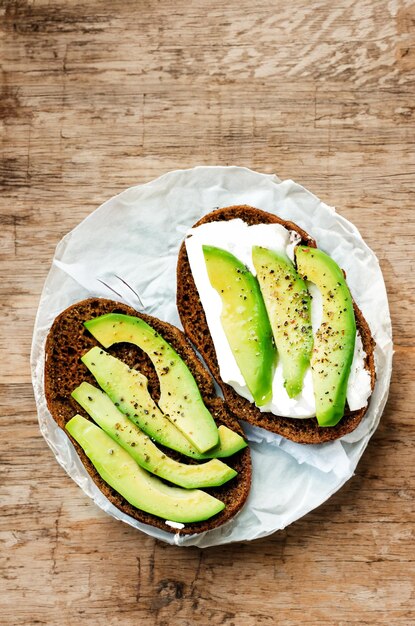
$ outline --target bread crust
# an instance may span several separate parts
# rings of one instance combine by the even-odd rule
[[[59,426],[64,430],[67,423],[77,412],[90,420],[88,415],[71,396],[71,392],[84,380],[96,385],[95,380],[80,359],[85,352],[99,344],[85,328],[83,322],[106,313],[117,312],[141,318],[165,338],[185,361],[195,378],[205,403],[218,425],[224,424],[244,437],[238,421],[230,414],[222,400],[216,396],[214,385],[209,373],[204,369],[183,333],[172,325],[145,314],[140,313],[124,304],[101,298],[91,298],[77,303],[64,310],[54,321],[47,337],[45,352],[45,396],[50,413]],[[251,464],[249,447],[224,460],[239,473],[236,477],[221,487],[203,489],[225,503],[225,509],[207,521],[185,524],[185,528],[178,530],[166,525],[165,520],[135,508],[105,482],[101,478],[90,461],[76,441],[65,431],[75,447],[82,462],[95,483],[109,500],[120,510],[139,521],[171,533],[184,535],[198,533],[216,528],[231,519],[242,507],[248,495],[251,482]],[[142,350],[132,344],[120,343],[109,348],[108,352],[133,367],[138,369],[149,379],[149,391],[157,402],[160,394],[158,378],[150,359]],[[192,464],[192,460],[173,451],[165,449],[170,457]]]
[[[297,419],[277,416],[270,412],[262,412],[252,403],[241,396],[229,385],[223,382],[220,376],[215,348],[210,335],[205,315],[192,274],[184,241],[179,252],[177,268],[177,306],[181,322],[186,334],[203,357],[217,383],[221,388],[229,411],[237,418],[280,435],[297,443],[310,444],[317,444],[335,440],[353,431],[361,421],[367,410],[368,406],[357,411],[350,411],[347,406],[344,416],[335,427],[320,427],[316,418],[306,419]],[[278,223],[300,235],[302,245],[317,247],[315,240],[296,224],[282,219],[274,215],[246,205],[236,205],[212,211],[197,222],[194,227],[213,221],[226,221],[239,218],[250,225]],[[370,372],[372,391],[375,383],[374,341],[368,325],[356,303],[353,300],[357,329],[359,330],[366,355],[365,367]]]

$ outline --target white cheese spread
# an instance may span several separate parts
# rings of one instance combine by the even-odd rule
[[[295,246],[299,243],[300,237],[296,232],[290,231],[278,224],[262,224],[250,226],[240,219],[227,221],[210,222],[190,230],[185,242],[190,265],[215,348],[222,380],[231,386],[242,396],[253,402],[253,398],[249,391],[231,350],[221,323],[222,300],[210,283],[203,254],[202,245],[212,245],[232,253],[256,275],[255,268],[252,261],[252,246],[261,246],[277,252],[284,252],[293,261]],[[315,404],[311,368],[305,374],[302,392],[295,398],[290,398],[285,390],[281,364],[279,361],[274,373],[271,402],[259,408],[261,412],[271,412],[276,415],[295,418],[307,418],[315,416]],[[371,392],[370,374],[364,367],[365,354],[360,335],[357,334],[353,361],[349,378],[347,392],[347,401],[351,410],[356,410],[366,406]],[[315,334],[322,320],[322,300],[320,292],[314,284],[308,283],[309,290],[312,297],[311,311],[313,332]]]
[[[184,528],[185,526],[185,524],[178,522],[171,521],[166,519],[165,524],[171,527],[172,528],[180,530]]]

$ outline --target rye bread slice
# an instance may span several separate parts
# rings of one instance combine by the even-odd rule
[[[230,414],[222,400],[216,396],[214,385],[210,375],[201,364],[183,333],[175,327],[148,315],[142,314],[121,303],[99,298],[92,298],[77,303],[64,310],[55,320],[47,337],[45,353],[45,395],[50,413],[59,426],[64,430],[67,423],[77,412],[90,420],[88,415],[71,396],[71,392],[82,382],[86,381],[97,386],[96,381],[79,358],[91,348],[99,344],[85,328],[83,322],[106,313],[117,312],[141,318],[155,329],[176,351],[187,364],[197,383],[205,403],[219,427],[222,423],[244,437],[243,432],[237,420]],[[135,508],[103,481],[82,449],[65,431],[73,443],[82,462],[93,480],[108,499],[119,509],[133,518],[171,533],[190,534],[203,532],[217,527],[229,520],[241,509],[248,495],[251,482],[251,464],[249,448],[223,460],[238,472],[237,476],[223,486],[205,490],[225,503],[225,509],[207,521],[185,524],[184,529],[178,530],[165,524],[165,520]],[[160,393],[158,377],[149,357],[135,345],[120,342],[108,349],[109,353],[142,372],[149,379],[149,392],[157,403]],[[164,448],[168,456],[189,464],[194,461],[175,452]]]
[[[367,411],[367,407],[351,412],[346,406],[345,415],[335,427],[320,427],[316,419],[296,419],[277,416],[269,412],[261,412],[255,405],[239,395],[233,388],[221,380],[215,348],[210,335],[205,315],[191,271],[184,241],[179,252],[177,268],[177,306],[182,324],[186,334],[203,357],[213,376],[221,388],[229,411],[237,418],[280,435],[295,442],[307,444],[316,444],[335,440],[353,431],[358,425]],[[221,208],[209,213],[197,222],[194,227],[213,221],[226,221],[239,218],[250,225],[277,223],[299,234],[303,245],[317,247],[316,242],[302,229],[292,222],[283,220],[274,215],[246,205],[240,205]],[[365,366],[371,376],[372,392],[375,384],[374,342],[368,325],[357,305],[353,302],[357,327],[360,333],[366,355]]]

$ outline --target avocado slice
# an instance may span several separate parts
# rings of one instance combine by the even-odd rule
[[[233,255],[227,251],[213,246],[203,245],[203,251],[210,282],[221,298],[222,302],[221,322],[232,352],[249,390],[252,395],[257,406],[262,406],[271,400],[272,394],[272,381],[276,353],[272,338],[272,332],[263,300],[257,280],[247,268]]]
[[[210,458],[225,458],[237,453],[248,446],[247,442],[236,432],[223,425],[218,426],[219,440],[219,444],[206,453],[196,456],[192,454],[193,458],[200,460]]]
[[[220,512],[226,506],[220,501],[201,490],[187,490],[176,487],[169,486],[140,467],[132,457],[116,442],[100,428],[83,417],[77,414],[66,424],[66,429],[82,448],[103,480],[135,507],[143,511],[168,520],[184,523],[196,522],[208,519]]]
[[[189,465],[175,461],[167,456],[153,443],[149,437],[117,409],[109,397],[103,391],[84,381],[73,391],[71,395],[109,436],[120,444],[141,467],[154,474],[184,488],[198,488],[220,486],[238,474],[236,471],[217,459],[211,460],[203,464],[195,465]]]
[[[123,342],[128,342],[136,345],[148,354],[156,370],[160,383],[160,397],[158,405],[165,415],[185,436],[200,452],[205,452],[218,444],[219,440],[218,430],[214,420],[204,404],[199,390],[192,374],[183,360],[171,346],[150,326],[140,318],[116,313],[110,313],[85,322],[85,326],[92,335],[106,348],[116,343]]]
[[[287,256],[259,246],[254,246],[252,250],[252,257],[261,290],[270,321],[277,350],[282,363],[284,383],[289,398],[295,398],[302,390],[304,376],[310,364],[313,344],[310,304],[311,299],[306,284],[297,273],[291,261]]]
[[[323,304],[322,322],[316,334],[311,362],[312,375],[316,405],[316,416],[320,426],[335,426],[344,415],[348,380],[353,359],[356,334],[356,325],[352,299],[342,271],[335,261],[321,250],[299,245],[295,250],[298,272],[303,278],[315,284],[321,292]]]
[[[121,412],[126,416],[148,435],[159,443],[195,459],[203,459],[229,456],[247,445],[243,438],[226,427],[221,426],[218,430],[220,440],[219,444],[206,453],[202,453],[189,442],[186,438],[166,417],[152,399],[147,388],[148,381],[146,377],[136,370],[130,368],[123,362],[109,354],[104,350],[96,346],[87,352],[81,359],[94,376],[100,386],[108,395]]]
[[[146,377],[136,370],[96,346],[81,357],[82,361],[94,376],[100,386],[104,390],[119,409],[125,415],[148,435],[161,444],[187,455],[191,455],[191,451],[195,448],[186,438],[160,410],[151,397],[147,389],[148,381]]]

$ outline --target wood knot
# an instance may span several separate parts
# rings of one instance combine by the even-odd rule
[[[164,579],[159,582],[157,590],[158,595],[163,598],[167,600],[166,604],[168,604],[174,600],[179,600],[183,598],[184,590],[184,583],[173,579]]]
[[[184,583],[173,579],[163,579],[158,583],[155,597],[152,598],[151,603],[151,611],[157,611],[169,605],[173,602],[178,600],[179,601],[183,598],[184,592]]]

